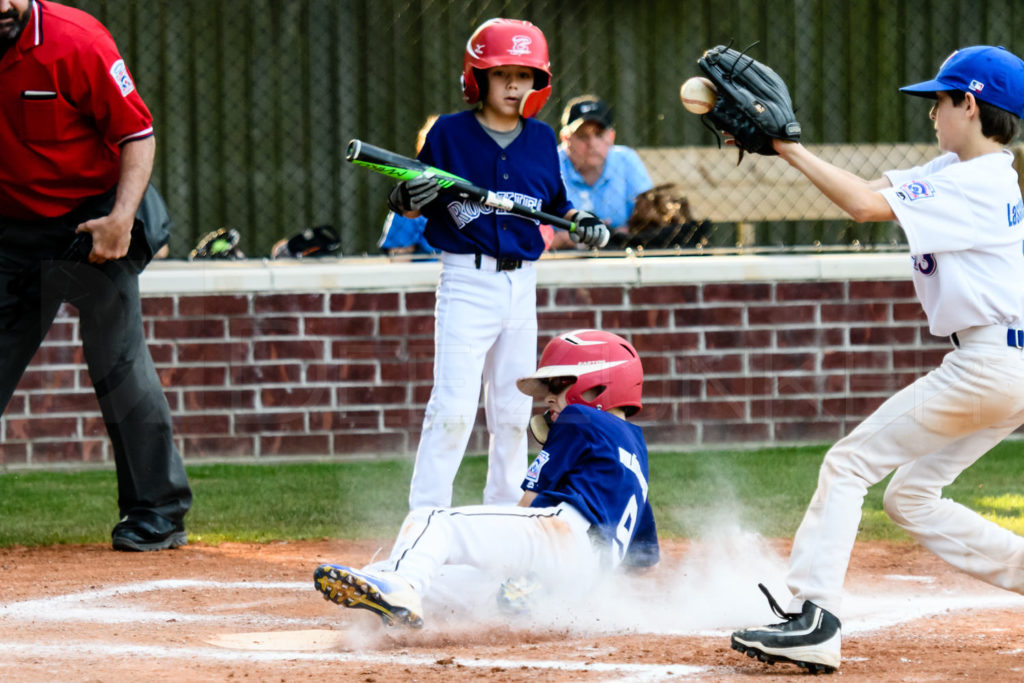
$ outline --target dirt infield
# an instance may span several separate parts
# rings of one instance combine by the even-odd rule
[[[385,630],[371,613],[337,608],[312,589],[312,571],[322,561],[359,565],[369,560],[379,543],[334,541],[251,544],[191,545],[175,551],[136,554],[116,553],[103,546],[0,549],[0,679],[18,681],[215,681],[234,680],[289,681],[319,678],[342,681],[538,681],[791,680],[803,671],[787,665],[765,666],[728,649],[729,629],[772,620],[755,582],[762,579],[779,592],[787,544],[739,538],[728,547],[679,542],[662,544],[666,557],[656,570],[644,576],[617,579],[579,610],[508,622],[495,616],[429,613],[422,631]],[[914,544],[859,543],[851,567],[844,609],[844,661],[836,677],[845,680],[1024,680],[1024,598],[988,586],[956,572]]]

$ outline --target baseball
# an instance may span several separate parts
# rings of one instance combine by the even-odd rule
[[[680,98],[684,108],[695,114],[704,114],[708,112],[714,107],[717,97],[716,90],[713,84],[709,79],[695,76],[688,79],[683,83],[680,89]]]

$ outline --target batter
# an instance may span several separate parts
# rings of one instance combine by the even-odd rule
[[[535,261],[545,249],[538,222],[440,193],[436,177],[422,177],[397,184],[388,200],[392,211],[410,218],[426,215],[425,238],[441,252],[442,270],[436,296],[434,382],[426,410],[410,490],[410,509],[451,506],[453,481],[471,436],[483,384],[489,441],[487,478],[483,495],[483,503],[515,505],[527,460],[526,428],[531,406],[529,399],[515,389],[515,380],[534,371],[537,342]],[[539,28],[525,21],[493,19],[480,26],[468,41],[464,58],[463,87],[466,101],[480,107],[440,117],[430,130],[417,158],[429,165],[448,171],[526,206],[576,221],[580,229],[575,238],[591,245],[607,242],[608,230],[594,215],[576,211],[568,200],[560,173],[555,135],[550,126],[533,118],[551,94],[551,77],[546,40]]]

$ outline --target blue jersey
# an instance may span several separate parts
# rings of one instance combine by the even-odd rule
[[[477,120],[472,109],[441,116],[430,129],[418,157],[423,162],[459,176],[476,185],[536,210],[562,216],[574,207],[567,199],[560,171],[554,132],[547,124],[533,119],[522,119],[523,126],[519,135],[504,150],[492,139]],[[545,249],[538,221],[516,216],[442,193],[441,198],[424,208],[423,213],[427,218],[425,236],[429,243],[442,251],[454,253],[479,253],[498,258],[536,260]]]
[[[591,212],[614,228],[625,226],[633,211],[636,196],[653,188],[653,183],[639,155],[631,148],[615,144],[610,148],[602,173],[593,186],[587,184],[573,165],[564,146],[559,148],[560,165],[568,196],[575,208]]]
[[[574,404],[566,407],[552,426],[546,443],[528,470],[522,489],[537,492],[531,507],[550,507],[566,501],[589,520],[603,541],[613,549],[616,561],[632,566],[651,566],[659,560],[659,552],[655,521],[648,499],[648,459],[647,448],[640,428],[618,417],[588,406]]]

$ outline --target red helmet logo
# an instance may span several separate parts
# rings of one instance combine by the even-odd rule
[[[517,56],[530,54],[530,46],[533,40],[528,36],[522,35],[512,36],[512,46],[509,50],[509,54]]]

